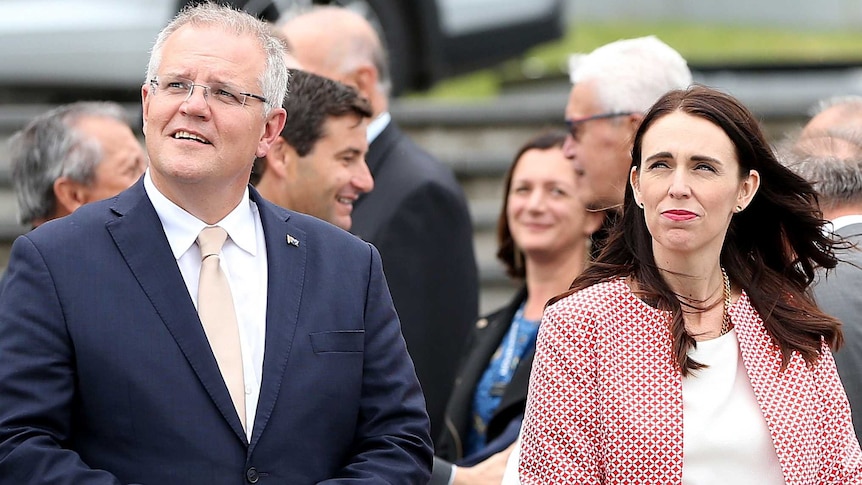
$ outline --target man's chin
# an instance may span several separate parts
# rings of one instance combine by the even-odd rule
[[[352,219],[349,215],[345,217],[334,217],[330,222],[348,232],[352,226]]]

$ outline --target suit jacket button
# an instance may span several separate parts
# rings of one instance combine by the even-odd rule
[[[247,481],[252,484],[258,483],[259,479],[259,474],[255,467],[251,467],[247,469],[246,475]]]
[[[488,326],[489,321],[485,318],[480,318],[476,323],[476,327],[479,329],[483,329]]]

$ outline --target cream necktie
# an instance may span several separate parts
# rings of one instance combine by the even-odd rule
[[[244,429],[245,427],[245,397],[242,359],[236,313],[227,279],[219,264],[219,255],[227,236],[226,231],[217,225],[203,228],[197,239],[202,258],[198,291],[198,310],[200,319],[219,368]]]

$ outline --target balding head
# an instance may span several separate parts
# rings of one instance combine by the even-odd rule
[[[326,6],[316,8],[288,19],[278,26],[292,47],[292,53],[305,70],[353,86],[370,102],[375,115],[388,109],[388,98],[391,86],[386,55],[378,34],[365,18],[355,12],[339,7]]]
[[[825,135],[832,130],[849,130],[862,131],[862,96],[840,96],[821,101],[811,120],[804,126],[800,139]]]

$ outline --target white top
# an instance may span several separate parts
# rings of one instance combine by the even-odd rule
[[[515,445],[507,460],[505,471],[500,485],[521,485],[518,473],[518,467],[520,455],[521,433],[519,435],[515,443]]]
[[[756,399],[740,354],[736,331],[732,330],[723,336],[710,340],[697,342],[697,347],[688,353],[697,362],[710,366],[683,378],[683,420],[684,426],[683,485],[731,484],[736,485],[768,485],[785,483],[769,430]]]
[[[242,200],[233,211],[216,224],[226,230],[228,236],[220,256],[220,266],[228,279],[237,315],[245,387],[246,433],[250,442],[261,385],[264,353],[267,293],[267,261],[264,235],[257,206],[250,198],[247,187]],[[192,300],[196,308],[201,258],[200,250],[195,242],[199,233],[207,224],[195,217],[166,198],[153,183],[148,169],[144,181],[144,188],[157,213]]]

